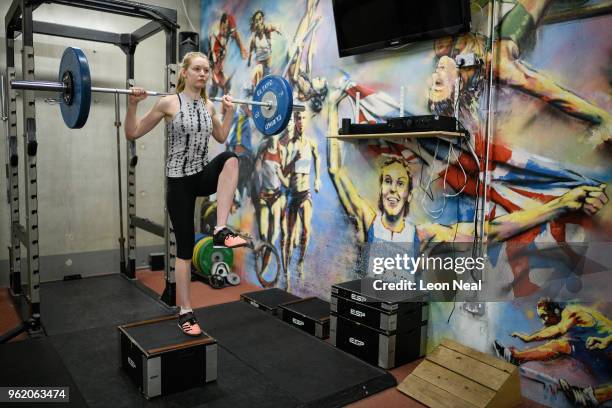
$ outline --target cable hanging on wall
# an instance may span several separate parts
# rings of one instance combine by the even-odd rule
[[[186,18],[192,30],[192,31],[196,32],[199,30],[196,30],[194,26],[189,17],[189,14],[185,5],[184,0],[181,0],[181,2],[185,15]]]

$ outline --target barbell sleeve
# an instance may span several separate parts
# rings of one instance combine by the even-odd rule
[[[20,80],[12,80],[10,83],[12,89],[32,90],[49,91],[53,91],[62,92],[66,89],[66,85],[61,82],[34,81]]]
[[[61,82],[39,81],[15,80],[11,81],[12,89],[33,90],[59,92],[64,92],[68,86]],[[131,89],[103,88],[105,87],[92,87],[90,91],[95,92],[121,94],[130,94],[132,93]],[[170,95],[170,93],[166,93],[151,91],[146,91],[149,96],[159,96]]]
[[[296,111],[300,111],[301,112],[306,110],[306,105],[299,103],[294,103],[292,106],[292,110]]]

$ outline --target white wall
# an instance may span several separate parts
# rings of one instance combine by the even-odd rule
[[[119,232],[116,131],[114,125],[114,95],[94,93],[89,119],[82,129],[72,130],[64,126],[59,106],[46,104],[43,99],[55,95],[41,92],[37,94],[36,107],[38,158],[39,238],[41,256],[116,249]],[[126,77],[126,55],[115,45],[34,34],[35,74],[37,79],[56,80],[62,51],[69,46],[81,47],[88,58],[95,86],[124,88]],[[139,160],[137,168],[137,214],[163,224],[163,126],[159,125],[155,130],[137,142]],[[34,13],[34,20],[88,28],[117,33],[130,33],[149,21],[140,19],[53,4],[43,4]],[[161,32],[138,45],[135,58],[135,76],[137,84],[153,90],[165,90],[165,34]],[[199,0],[183,0],[194,29],[188,23],[181,0],[138,0],[143,3],[152,4],[177,10],[180,31],[199,31],[200,5]],[[8,259],[9,231],[9,216],[6,201],[6,180],[4,172],[0,180],[2,199],[0,206],[0,261]],[[17,101],[18,113],[18,140],[20,159],[20,194],[24,195],[23,170],[24,157],[21,118],[21,99]],[[140,230],[137,234],[137,246],[163,244],[162,239]],[[4,17],[11,3],[7,1],[0,4],[0,36],[5,36]],[[5,38],[0,38],[0,70],[5,75],[6,63]],[[121,130],[122,182],[126,184],[125,163],[126,141]],[[2,152],[0,156],[0,166],[4,171],[6,160],[6,134],[2,127]],[[21,76],[21,57],[18,52],[22,44],[19,37],[15,44],[16,54],[17,76]],[[139,113],[144,114],[154,103],[154,97],[140,104]],[[8,284],[8,270],[0,268],[0,287]],[[21,224],[25,225],[25,201],[21,201]],[[125,97],[121,101],[122,123],[125,110]]]

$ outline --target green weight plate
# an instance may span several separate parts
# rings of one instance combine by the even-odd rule
[[[217,262],[221,261],[227,263],[231,267],[233,264],[233,253],[232,249],[226,248],[215,248],[211,237],[207,237],[200,251],[198,258],[200,265],[201,270],[203,274],[209,275],[213,264],[213,255],[215,254],[215,258],[217,259]],[[222,254],[222,259],[219,260],[219,256],[215,253],[219,253]]]
[[[193,257],[192,258],[192,262],[197,271],[201,273],[200,265],[199,264],[198,255],[204,243],[204,241],[205,237],[203,236],[199,239],[198,238],[197,241],[194,247]]]

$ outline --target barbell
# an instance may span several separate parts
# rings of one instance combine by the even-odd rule
[[[13,89],[61,92],[60,106],[62,117],[66,125],[71,129],[82,128],[87,121],[90,109],[92,92],[123,94],[132,94],[132,89],[105,88],[92,86],[91,76],[88,62],[85,54],[82,49],[75,47],[67,47],[63,53],[59,70],[59,82],[45,81],[11,80],[10,84]],[[302,104],[294,104],[292,90],[288,81],[281,76],[269,75],[260,80],[254,89],[253,100],[233,99],[233,103],[253,105],[252,116],[256,128],[265,136],[275,135],[283,131],[289,122],[293,110],[303,111],[306,107]],[[147,95],[154,96],[160,96],[171,95],[171,93],[150,91],[146,90]],[[222,97],[209,98],[215,101],[222,101]]]

